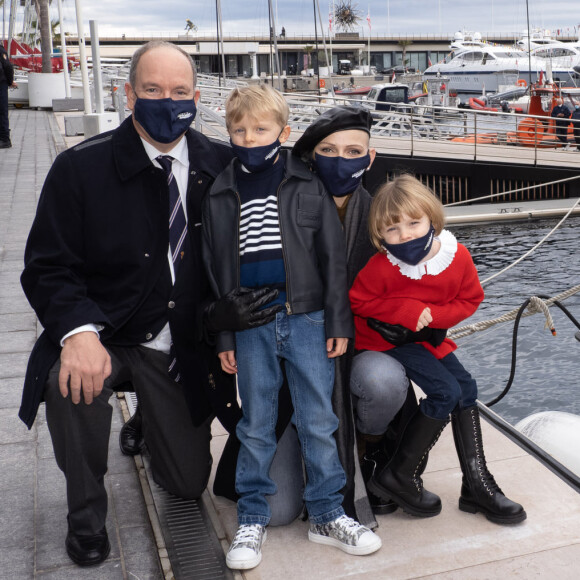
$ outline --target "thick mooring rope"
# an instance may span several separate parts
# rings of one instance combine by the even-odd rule
[[[577,285],[564,292],[546,300],[534,296],[530,298],[530,302],[523,316],[529,316],[539,312],[543,312],[546,318],[546,326],[555,334],[554,326],[552,318],[548,308],[555,302],[563,300],[579,292],[580,292],[580,285]],[[515,319],[520,309],[520,306],[499,317],[492,319],[478,322],[460,327],[453,328],[448,331],[447,336],[453,340],[464,337],[486,329],[499,323],[510,321]]]

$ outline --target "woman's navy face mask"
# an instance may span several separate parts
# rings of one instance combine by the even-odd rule
[[[368,153],[362,157],[350,158],[346,158],[338,156],[326,156],[315,153],[314,162],[314,166],[318,175],[331,195],[335,197],[343,197],[353,192],[361,183],[363,174],[371,164],[370,154]]]

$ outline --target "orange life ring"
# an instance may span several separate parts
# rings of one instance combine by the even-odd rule
[[[542,140],[544,131],[544,126],[542,122],[537,119],[527,117],[520,122],[517,129],[517,139],[520,144],[526,146],[533,146],[538,144]]]
[[[517,84],[518,86],[527,87],[527,81],[524,79],[519,79],[517,82]]]
[[[324,79],[320,79],[319,82],[319,88],[325,88],[326,84]]]

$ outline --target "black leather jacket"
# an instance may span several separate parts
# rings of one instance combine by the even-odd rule
[[[353,338],[353,326],[348,295],[344,236],[334,203],[322,184],[302,161],[283,151],[285,163],[285,176],[277,190],[278,209],[286,277],[287,302],[285,307],[289,315],[325,309],[326,338]],[[218,177],[204,201],[202,226],[203,230],[203,256],[210,283],[217,297],[240,285],[239,240],[240,202],[236,185],[234,160]],[[219,335],[217,342],[218,352],[235,349],[234,333],[227,332]]]

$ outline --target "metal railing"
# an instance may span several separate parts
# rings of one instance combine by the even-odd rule
[[[389,111],[372,111],[374,122],[371,130],[372,144],[380,153],[402,155],[435,157],[440,156],[464,160],[504,162],[508,160],[532,165],[545,164],[568,165],[577,164],[578,158],[574,150],[562,150],[562,145],[557,137],[553,121],[550,117],[511,112],[474,110],[466,108],[403,104],[392,104]],[[337,105],[369,106],[369,102],[330,95],[284,93],[290,108],[289,123],[293,130],[294,138],[304,130],[324,111]],[[225,134],[224,103],[230,88],[200,83],[201,92],[199,124],[222,139]]]

